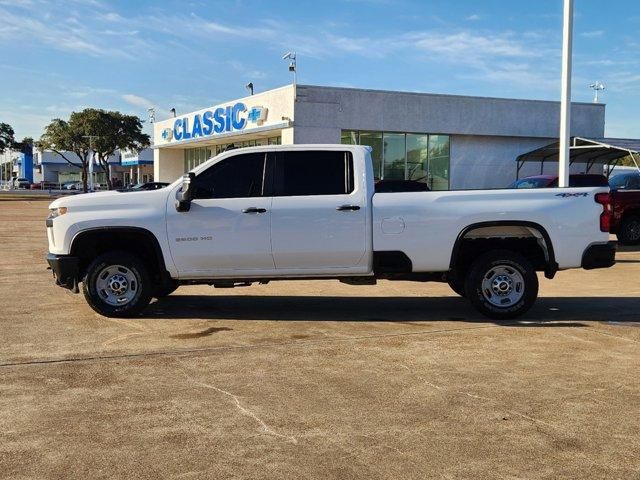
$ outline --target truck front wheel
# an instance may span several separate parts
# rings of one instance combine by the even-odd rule
[[[147,269],[136,257],[127,252],[108,252],[97,257],[88,267],[83,282],[83,292],[86,300],[94,311],[107,317],[130,317],[138,315],[150,302],[153,290]]]
[[[465,284],[466,296],[482,314],[492,319],[501,320],[511,319],[520,316],[530,309],[537,297],[538,291],[538,280],[535,270],[527,259],[518,253],[504,250],[494,250],[486,253],[475,260],[468,272]]]

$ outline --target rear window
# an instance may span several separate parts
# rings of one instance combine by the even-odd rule
[[[603,175],[570,175],[570,187],[587,187],[604,186],[608,186],[607,178]]]
[[[551,180],[547,178],[526,178],[517,181],[513,184],[512,184],[511,188],[522,189],[540,188],[544,188],[548,186]]]
[[[342,195],[351,193],[354,189],[353,159],[350,152],[338,151],[290,151],[276,153],[274,196],[304,196],[327,195]]]

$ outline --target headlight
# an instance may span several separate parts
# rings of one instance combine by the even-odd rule
[[[62,215],[66,214],[68,210],[67,207],[59,207],[57,208],[51,208],[49,218],[55,218],[61,215]]]

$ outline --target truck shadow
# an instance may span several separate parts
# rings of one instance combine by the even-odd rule
[[[618,244],[617,249],[618,252],[640,252],[640,245],[624,245]],[[615,261],[620,261],[617,257]]]
[[[239,295],[227,296],[213,295],[209,296],[175,295],[154,302],[143,312],[143,317],[158,319],[213,319],[291,321],[395,322],[402,323],[445,321],[456,321],[478,323],[485,323],[489,320],[481,315],[464,299],[455,297],[352,297],[326,296],[267,296]],[[515,321],[495,322],[528,327],[541,326],[584,326],[583,322],[591,321],[623,323],[634,322],[640,324],[640,299],[633,297],[541,297],[529,312]]]

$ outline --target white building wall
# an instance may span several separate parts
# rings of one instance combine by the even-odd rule
[[[167,149],[154,150],[154,180],[158,182],[173,182],[184,174],[184,153],[183,149],[177,149],[165,148]]]
[[[530,151],[553,142],[550,138],[543,139],[511,137],[499,137],[460,135],[453,135],[450,140],[450,154],[451,158],[450,167],[450,189],[495,188],[502,188],[507,186],[516,179],[517,164],[516,157],[525,152]],[[539,174],[539,166],[530,165],[522,169],[520,176]]]
[[[560,106],[558,102],[402,92],[299,85],[298,90],[295,115],[296,121],[295,127],[352,129],[397,132],[408,132],[442,134],[552,138],[558,136]],[[605,106],[601,104],[583,103],[572,103],[572,134],[589,137],[604,137],[604,124]]]

